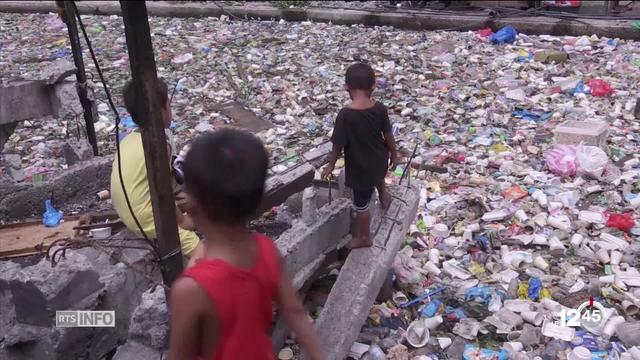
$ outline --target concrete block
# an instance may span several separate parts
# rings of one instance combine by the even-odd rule
[[[604,122],[599,122],[581,121],[569,120],[560,124],[553,130],[557,144],[579,145],[582,141],[585,145],[596,146],[606,149],[608,132],[608,124]]]
[[[302,191],[312,184],[315,168],[310,164],[304,163],[288,171],[269,177],[266,181],[266,188],[263,203],[258,212],[260,214],[274,207],[283,203],[292,195]]]
[[[332,204],[325,206],[318,211],[318,219],[315,223],[308,225],[301,221],[295,222],[292,227],[280,236],[275,242],[284,259],[285,265],[290,274],[295,274],[318,258],[321,255],[336,247],[339,241],[349,233],[350,223],[350,203],[345,199],[335,199]]]
[[[310,225],[314,223],[317,219],[318,215],[317,200],[317,192],[311,186],[303,191],[302,210],[302,217],[305,224]]]
[[[414,187],[409,188],[403,187],[389,187],[390,192],[404,201],[393,200],[387,212],[387,216],[399,220],[400,224],[385,218],[381,218],[382,213],[372,220],[374,234],[374,247],[352,250],[344,264],[321,313],[317,321],[316,326],[320,339],[328,359],[344,359],[347,355],[351,346],[356,339],[374,301],[387,275],[393,260],[404,239],[405,234],[417,211],[419,195],[418,189]]]
[[[68,166],[72,166],[83,161],[90,160],[93,156],[93,151],[88,142],[84,140],[78,141],[69,141],[64,144],[62,148],[63,155]]]

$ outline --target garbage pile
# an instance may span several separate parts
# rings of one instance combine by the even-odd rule
[[[424,95],[415,102],[408,102],[395,119],[394,128],[399,139],[422,146],[420,157],[412,162],[413,176],[423,180],[419,214],[393,264],[394,296],[374,305],[351,353],[353,359],[520,359],[640,359],[640,227],[638,223],[639,189],[637,121],[634,115],[635,99],[629,96],[638,85],[638,75],[615,53],[622,48],[619,40],[588,38],[527,37],[508,27],[492,35],[489,28],[467,37],[467,47],[458,44],[450,53],[441,53],[436,59],[442,60],[441,78],[430,81],[434,88],[422,89]],[[628,48],[625,56],[631,61],[639,52]],[[503,52],[489,62],[485,54]],[[387,180],[398,181],[394,174]]]

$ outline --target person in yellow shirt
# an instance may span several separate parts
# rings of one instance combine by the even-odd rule
[[[120,144],[122,177],[132,209],[142,228],[149,238],[156,238],[156,234],[149,187],[141,136],[139,130],[135,130],[124,138]],[[179,227],[179,234],[182,253],[189,261],[189,266],[204,254],[203,245],[196,233],[192,231],[191,221],[187,214],[183,214],[178,205],[176,205],[176,216]],[[114,208],[127,228],[138,235],[142,236],[127,204],[118,171],[118,157],[115,156],[112,168],[111,179],[111,197]],[[124,105],[135,123],[138,116],[136,106],[137,96],[132,82],[128,80],[123,89]],[[168,88],[165,82],[159,78],[155,90],[159,98],[164,100],[163,116],[165,127],[167,130],[171,122],[171,109],[168,94]],[[174,152],[172,144],[168,141],[169,158],[171,159]]]

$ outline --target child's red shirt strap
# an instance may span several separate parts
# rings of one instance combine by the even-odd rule
[[[281,273],[278,252],[272,240],[264,235],[255,233],[257,252],[255,262],[251,269],[241,269],[218,259],[204,259],[199,261],[193,266],[185,271],[182,275],[194,279],[207,294],[211,300],[219,323],[219,337],[214,354],[208,359],[215,360],[270,360],[274,358],[271,340],[269,332],[272,324],[272,305],[277,295]]]

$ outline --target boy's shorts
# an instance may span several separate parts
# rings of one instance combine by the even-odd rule
[[[353,189],[353,201],[356,211],[360,212],[364,212],[368,210],[371,198],[375,189],[372,186],[372,188],[364,190],[357,189]]]

